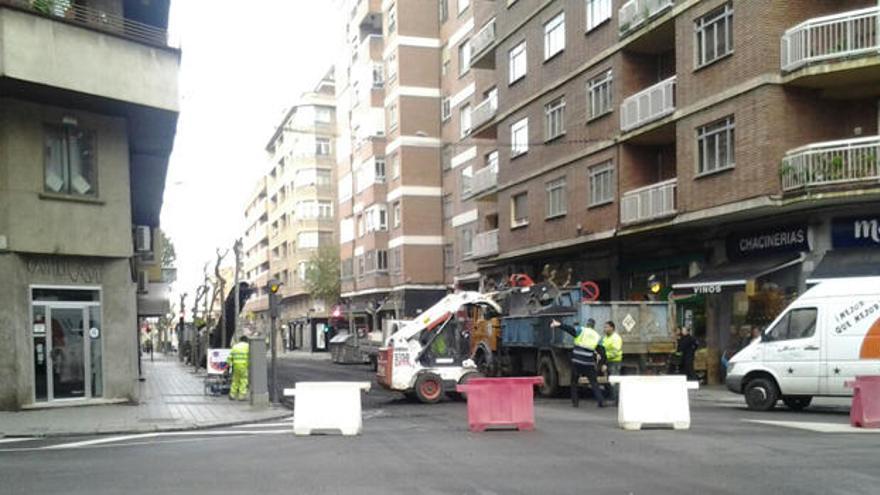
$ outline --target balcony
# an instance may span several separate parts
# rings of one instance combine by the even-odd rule
[[[674,0],[629,0],[619,9],[619,32],[622,37],[634,31],[652,19],[674,6]]]
[[[621,208],[621,224],[632,224],[649,221],[674,215],[676,214],[676,196],[677,178],[665,181],[623,193]]]
[[[496,255],[499,253],[498,240],[498,230],[496,229],[490,231],[478,233],[474,238],[473,249],[471,256],[471,258],[482,258]]]
[[[626,132],[640,127],[669,115],[675,111],[675,91],[677,76],[673,76],[623,100],[621,107],[621,129]]]
[[[485,100],[475,107],[472,113],[472,128],[477,129],[495,117],[498,109],[498,102],[497,93],[493,91],[491,96],[487,97]]]
[[[878,26],[880,22],[880,6],[817,18],[808,20],[786,31],[781,38],[781,69],[787,73],[811,64],[840,60],[867,55],[877,55],[880,48],[878,41]]]
[[[351,12],[351,22],[361,28],[372,29],[381,28],[381,0],[357,0]]]
[[[869,137],[811,144],[787,152],[782,161],[780,174],[783,190],[787,192],[806,188],[849,184],[867,181],[877,183],[880,179],[880,168],[877,161],[880,156],[880,136],[869,136]]]
[[[498,171],[496,166],[488,166],[475,171],[472,181],[472,185],[471,196],[477,196],[487,192],[493,190],[497,187],[497,183]]]
[[[478,68],[494,68],[494,59],[493,55],[496,38],[496,25],[495,18],[492,18],[487,24],[483,26],[471,40],[472,60],[472,66]]]

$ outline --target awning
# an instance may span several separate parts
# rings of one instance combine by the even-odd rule
[[[801,254],[789,254],[777,256],[758,258],[725,263],[714,267],[710,267],[699,274],[685,281],[673,285],[673,289],[695,289],[712,287],[716,288],[738,286],[744,286],[749,281],[801,263],[805,257]]]
[[[849,248],[828,251],[807,280],[807,284],[814,284],[825,280],[843,278],[871,276],[880,276],[880,249],[870,248]]]

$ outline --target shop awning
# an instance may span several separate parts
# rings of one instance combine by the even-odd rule
[[[751,259],[725,263],[714,267],[710,267],[699,274],[685,281],[673,285],[673,289],[695,289],[703,287],[720,287],[743,286],[749,281],[801,263],[804,257],[801,253]]]
[[[807,280],[807,284],[814,284],[825,280],[843,278],[870,276],[880,276],[880,249],[870,248],[861,249],[852,248],[850,249],[839,249],[828,251]]]

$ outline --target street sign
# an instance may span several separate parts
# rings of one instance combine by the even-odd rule
[[[580,287],[583,301],[588,301],[590,302],[599,300],[600,294],[600,290],[598,284],[592,281],[587,281],[582,283]]]
[[[628,333],[632,331],[635,326],[637,322],[636,321],[632,316],[631,314],[627,314],[624,318],[622,322],[622,324]]]

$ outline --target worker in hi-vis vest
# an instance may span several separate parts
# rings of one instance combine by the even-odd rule
[[[613,375],[620,375],[623,356],[623,349],[622,351],[623,342],[621,337],[616,331],[615,324],[611,321],[605,322],[604,331],[605,335],[600,343],[604,348],[606,356],[607,368],[607,375],[609,378]],[[619,385],[612,385],[609,390],[611,400],[616,402],[618,398]]]
[[[601,350],[599,333],[594,329],[595,321],[591,319],[587,320],[586,325],[575,327],[563,324],[554,319],[551,323],[551,328],[559,328],[574,337],[571,364],[571,380],[570,385],[572,405],[577,408],[579,404],[579,380],[581,376],[586,376],[589,381],[592,393],[596,401],[598,407],[604,407],[603,397],[598,384],[597,378],[598,354]]]
[[[248,397],[248,387],[249,345],[247,336],[241,336],[240,341],[232,347],[227,361],[232,371],[232,382],[229,394],[230,400],[246,400]]]

